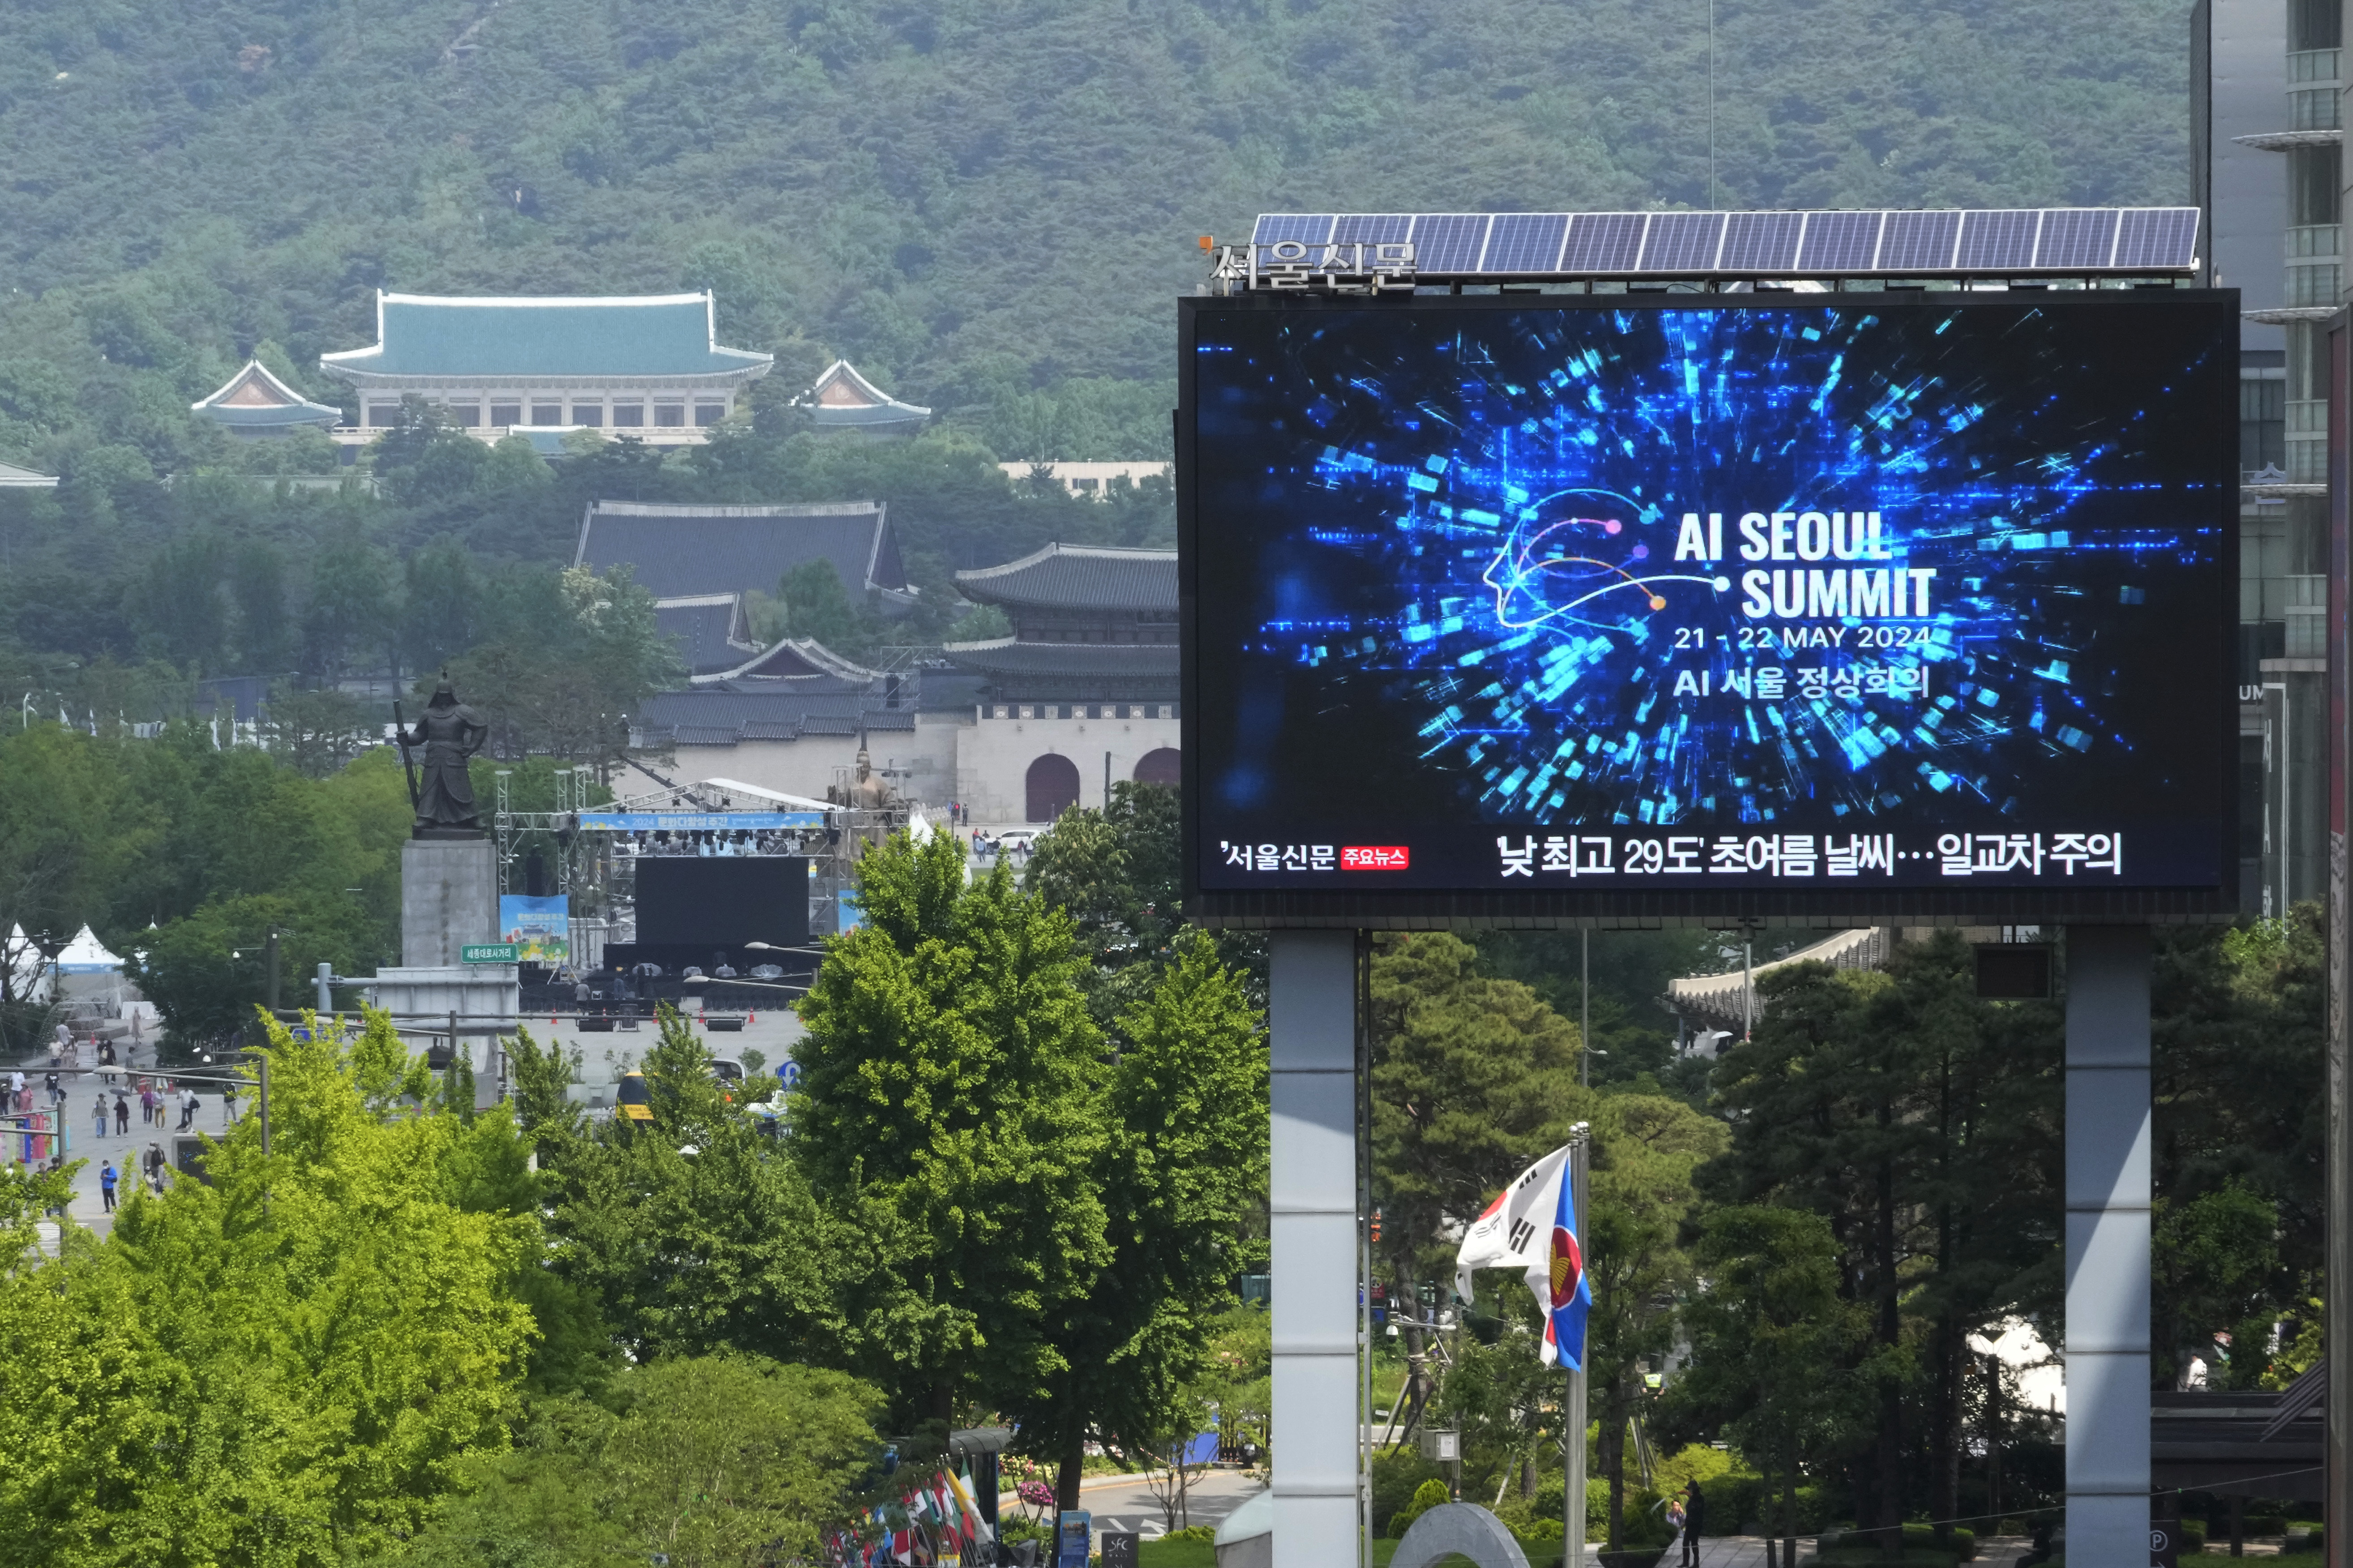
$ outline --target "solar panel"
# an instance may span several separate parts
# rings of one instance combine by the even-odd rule
[[[1588,214],[1573,216],[1560,267],[1566,271],[1632,271],[1639,257],[1648,214]]]
[[[1414,215],[1344,215],[1335,217],[1330,238],[1335,243],[1396,243],[1407,241]]]
[[[1730,275],[1818,277],[1868,273],[1896,276],[1954,273],[2186,271],[2195,264],[2199,211],[2180,207],[1771,212],[1694,212],[1549,214],[1265,214],[1256,220],[1254,242],[1414,244],[1418,272],[1431,279]]]
[[[2167,208],[2159,209],[2125,209],[2121,214],[2116,251],[2110,265],[2118,268],[2185,268],[2193,263],[2199,211],[2194,208]]]
[[[1809,215],[1798,264],[1799,269],[1831,272],[1868,271],[1873,266],[1883,214],[1876,212],[1816,212]]]
[[[1490,222],[1488,215],[1422,215],[1414,218],[1409,238],[1415,247],[1417,268],[1434,272],[1472,271],[1478,268]]]
[[[1639,269],[1645,272],[1704,272],[1714,269],[1725,224],[1725,214],[1709,212],[1702,213],[1662,213],[1652,216]]]
[[[1481,270],[1489,273],[1517,274],[1556,272],[1568,226],[1567,214],[1504,214],[1494,216]]]
[[[1781,212],[1744,212],[1730,215],[1719,266],[1727,270],[1786,271],[1794,268],[1805,214]]]
[[[1970,211],[1964,216],[1957,266],[1968,269],[2021,269],[2032,268],[2042,214],[2037,209]]]
[[[1875,269],[1885,271],[1943,270],[1951,268],[1962,214],[1950,211],[1916,212],[1896,211],[1888,213]]]
[[[2034,265],[2042,268],[2105,268],[2113,252],[2118,216],[2113,209],[2052,209],[2045,212]]]
[[[1331,215],[1304,215],[1273,214],[1260,216],[1254,227],[1252,241],[1256,244],[1270,244],[1291,241],[1322,244],[1327,239],[1334,220]]]

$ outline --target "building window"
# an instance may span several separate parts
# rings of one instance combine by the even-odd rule
[[[2342,12],[2338,0],[2288,0],[2288,48],[2292,52],[2338,48],[2341,44]]]
[[[448,412],[454,422],[463,427],[470,428],[480,426],[481,418],[481,405],[478,404],[456,404],[448,405]]]
[[[655,408],[655,424],[661,427],[683,427],[685,420],[685,407],[681,404],[656,404]]]
[[[711,404],[698,404],[694,409],[694,424],[699,426],[714,426],[723,421],[727,412],[725,405]]]
[[[2298,227],[2338,223],[2338,178],[2341,166],[2340,146],[2332,144],[2291,147],[2286,150],[2290,226]]]
[[[593,428],[601,427],[604,422],[603,405],[596,404],[574,404],[571,410],[572,423],[576,426]]]
[[[396,427],[401,423],[401,405],[395,404],[372,404],[367,406],[367,425],[372,427]]]
[[[615,426],[641,426],[646,423],[644,405],[637,403],[617,403],[612,405],[612,422]]]
[[[490,406],[490,426],[496,427],[511,427],[521,424],[522,417],[522,405],[515,403],[493,403]]]
[[[2284,379],[2257,379],[2250,377],[2241,380],[2240,421],[2242,473],[2251,475],[2267,467],[2285,470],[2286,385]]]
[[[563,406],[559,404],[538,404],[532,406],[532,423],[535,426],[560,426],[563,422]]]
[[[1011,715],[1009,706],[998,705],[992,708],[992,717],[997,720],[1008,720]]]

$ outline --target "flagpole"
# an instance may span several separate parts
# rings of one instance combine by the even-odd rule
[[[1586,1476],[1587,1375],[1581,1368],[1567,1371],[1564,1407],[1564,1568],[1583,1568],[1586,1527]],[[1582,1124],[1574,1131],[1567,1172],[1582,1251],[1591,1228],[1588,1175],[1588,1132]],[[1590,1268],[1590,1252],[1585,1251],[1586,1266]]]

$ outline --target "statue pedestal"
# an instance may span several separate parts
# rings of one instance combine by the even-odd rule
[[[405,968],[437,968],[460,964],[462,946],[497,942],[498,881],[495,847],[488,837],[411,839],[402,848],[402,956]]]

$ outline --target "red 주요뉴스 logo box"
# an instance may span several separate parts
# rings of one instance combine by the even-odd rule
[[[1404,846],[1349,846],[1342,847],[1341,868],[1345,871],[1395,871],[1408,869],[1410,851]]]

